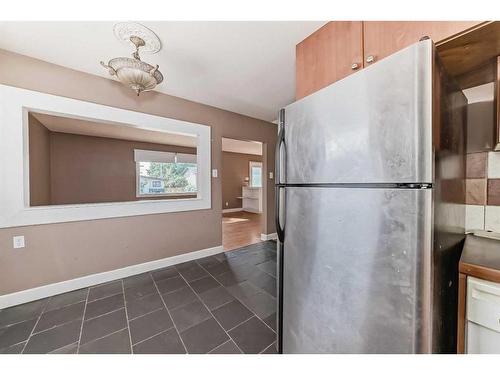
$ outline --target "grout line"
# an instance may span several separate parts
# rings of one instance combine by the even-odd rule
[[[123,331],[127,329],[127,327],[124,327],[117,330],[107,334],[101,337],[96,338],[92,340],[86,342],[82,345],[80,346],[84,346],[90,343],[92,343],[99,340],[106,338],[116,333]]]
[[[146,294],[142,296],[137,298],[133,298],[131,301],[131,302],[135,302],[143,299],[153,295],[157,293],[156,288],[152,293]],[[131,289],[129,288],[124,288],[124,290]],[[125,300],[125,293],[123,293],[124,297]],[[133,288],[132,286],[131,288]]]
[[[81,300],[73,302],[63,305],[56,307],[58,308],[53,308],[49,310],[45,310],[44,313],[47,312],[55,311],[63,308],[77,304],[83,302],[84,302],[87,300],[84,298]],[[58,294],[61,295],[66,293],[61,293],[63,294]],[[57,296],[59,295],[54,295]]]
[[[133,354],[133,348],[131,338],[131,333],[129,321],[128,316],[127,305],[127,301],[125,295],[125,291],[123,279],[121,279],[121,283],[123,295],[125,312],[127,325],[129,341],[130,345],[130,353]]]
[[[233,295],[228,292],[228,294],[230,294],[233,299],[233,300],[226,302],[220,305],[215,307],[212,309],[210,310],[212,311],[216,310],[226,305],[235,301],[238,301],[239,302]]]
[[[214,351],[227,343],[232,341],[231,337],[230,339],[229,339],[216,347],[208,352],[207,354],[211,354]]]
[[[174,278],[180,277],[180,274],[177,274],[177,275],[170,277],[159,279],[157,280],[153,279],[153,281],[154,283],[159,282],[165,281],[166,280],[170,280]]]
[[[122,309],[125,307],[121,307],[117,309],[100,315],[87,320],[84,320],[84,318],[86,307],[84,309],[83,315],[81,318],[77,318],[72,320],[66,321],[65,322],[37,332],[33,332],[26,341],[28,341],[32,336],[36,336],[40,334],[51,330],[63,326],[81,319],[82,323],[80,331],[79,340],[75,342],[79,344],[81,337],[83,325],[84,322],[93,320],[100,317],[113,313]],[[101,338],[109,336],[110,334],[106,335],[90,341],[89,342],[95,341]],[[120,330],[112,332],[111,334],[122,330],[126,328],[121,328]],[[60,349],[61,348],[57,348],[53,351]],[[50,311],[48,312],[52,311],[54,310],[48,310]],[[12,345],[16,345],[18,344],[14,344]],[[25,340],[21,341],[22,342]],[[67,344],[70,345],[72,344]]]
[[[73,345],[76,344],[78,345],[78,341],[75,341],[75,342],[68,344],[53,350],[45,354],[53,354],[57,351],[59,350]]]
[[[115,293],[110,295],[106,295],[106,296],[91,300],[88,301],[88,303],[92,303],[95,302],[108,298],[121,294],[123,292],[117,292],[119,293]]]
[[[167,312],[168,313],[173,325],[173,327],[176,331],[179,338],[185,350],[185,353],[188,353],[187,348],[182,338],[174,320],[173,319],[169,309],[167,307],[162,294],[161,294],[155,281],[150,272],[150,276],[153,281],[153,283],[161,299],[165,309]]]
[[[272,273],[266,272],[268,271],[263,270],[259,267],[258,266],[257,264],[256,266],[259,270],[272,277],[275,279],[276,279],[276,276],[271,274]]]
[[[116,280],[111,280],[106,282],[93,285],[88,287],[90,289],[95,289],[93,288],[101,287],[115,283],[117,283],[121,281],[123,279],[114,279]]]
[[[11,327],[18,324],[28,322],[26,321],[34,320],[34,319],[39,316],[37,315],[30,318],[18,321],[17,321],[14,323],[13,323],[6,325],[0,327],[0,331],[2,329]],[[20,306],[18,305],[14,306],[11,307],[13,307]],[[24,341],[23,339],[22,341],[18,343],[18,344]],[[40,317],[42,314],[43,313],[40,313]],[[2,311],[1,309],[0,311]],[[50,311],[52,311],[51,309]]]
[[[260,352],[257,354],[261,354],[263,353],[269,348],[274,345],[276,345],[276,341],[274,341],[274,342],[270,344],[270,345],[265,348]]]
[[[233,297],[232,301],[225,302],[211,309],[209,308],[210,312],[228,304],[237,300],[236,298],[229,293],[231,297]],[[174,308],[168,308],[173,311],[174,311],[184,307],[187,305],[198,301],[189,301],[189,302],[179,305]],[[177,292],[182,289],[187,288],[189,287],[187,286],[183,286],[183,287],[174,291],[167,293],[162,294],[162,296],[167,296],[170,294]],[[207,290],[206,292],[213,290],[220,287],[225,288],[222,286],[220,286],[215,288]],[[183,330],[184,331],[192,327],[192,326],[189,327]],[[164,307],[161,307],[153,311],[155,311]],[[194,291],[195,296],[196,294],[201,295],[195,292]],[[141,315],[143,316],[148,314],[150,313],[145,313],[147,314]],[[200,323],[206,320],[206,319],[202,321],[198,323]],[[132,319],[133,320],[137,318]]]
[[[90,288],[87,289],[87,294],[82,317],[82,321],[79,335],[76,354],[79,354],[81,338],[82,337],[83,327],[85,320],[86,308],[87,308],[89,293],[90,295]]]
[[[151,336],[141,340],[131,345],[134,346],[135,346],[144,342],[155,337],[171,330],[173,330],[176,328],[173,326],[171,327],[169,327],[169,328],[156,333],[155,334]]]
[[[227,336],[231,339],[233,339],[232,338],[220,323],[212,312],[200,297],[198,293],[193,289],[189,283],[187,283],[198,299],[203,305],[204,306],[215,321]],[[216,282],[217,283],[222,286],[212,275],[210,275]],[[236,343],[235,344],[240,351],[243,352]],[[206,269],[204,267],[200,266],[204,269]],[[205,321],[208,320],[207,318]],[[183,279],[186,281],[184,278]]]
[[[179,270],[178,272],[177,270],[178,274],[173,276],[167,277],[160,279],[157,280],[155,279],[151,276],[152,279],[154,283],[159,282],[165,280],[169,280],[177,277],[181,277],[180,276]]]
[[[267,327],[273,331],[276,335],[276,331],[265,322],[259,315],[254,312],[254,310],[249,307],[244,301],[237,299],[238,301],[254,314],[257,318],[259,320]],[[270,315],[274,314],[275,313],[271,313]],[[275,300],[277,299],[275,298],[274,298]]]
[[[236,344],[234,340],[233,341],[232,337],[230,341],[233,342],[233,343],[240,352],[240,354],[244,354],[240,347]]]
[[[229,332],[233,330],[243,324],[247,322],[253,318],[254,317],[258,317],[252,312],[254,314],[245,320],[239,323],[235,326],[228,330],[227,332]]]
[[[0,348],[3,350],[16,346],[21,344],[25,344],[23,345],[23,349],[26,344],[28,340],[29,339],[25,339],[23,340],[22,340],[18,342],[12,344],[8,346]],[[4,353],[0,353],[0,355],[2,354],[6,354]],[[21,354],[20,352],[19,354]]]
[[[115,309],[115,310],[110,311],[94,317],[84,320],[85,321],[90,321],[101,317],[118,311],[125,308],[125,305],[124,305],[120,307]]]
[[[26,340],[25,344],[22,349],[21,354],[24,354],[24,352],[29,341],[33,335],[33,333],[40,320],[42,316],[45,311],[46,307],[47,307],[50,300],[50,297],[46,302],[41,311],[38,317],[36,322],[31,331],[30,334]]]
[[[8,324],[0,327],[0,329],[7,328],[14,326],[14,325],[26,322],[30,320],[34,320],[35,318],[36,317],[31,317],[33,318],[30,318],[14,322],[15,323]],[[15,307],[17,306],[12,306]]]
[[[233,295],[228,291],[232,296],[249,310],[267,327],[273,331],[276,335],[277,332],[255,313],[255,311],[248,306],[241,300]],[[273,298],[277,303],[277,298],[273,296],[261,288],[255,285],[249,280],[248,279],[236,284],[234,285],[236,285],[246,281],[260,290],[264,293]],[[215,277],[211,275],[216,281],[220,284],[218,281]],[[227,287],[221,284],[226,290],[227,292]],[[200,267],[204,268],[203,266]]]
[[[190,329],[191,328],[208,320],[211,319],[211,316],[209,316],[197,322],[189,326],[188,326],[181,331],[179,332],[183,333]],[[191,301],[194,302],[199,302],[197,301]],[[186,306],[185,304],[184,306]]]
[[[161,307],[160,307],[146,313],[133,318],[129,319],[129,321],[133,321],[137,319],[148,315],[156,312],[164,308],[163,306]]]
[[[187,282],[187,278],[186,280],[185,278],[186,282],[190,283],[200,280],[209,276],[211,276],[211,274],[203,268],[204,271],[207,272],[207,275],[204,275],[198,278],[188,281]],[[200,268],[202,267],[201,265]],[[184,278],[183,275],[182,277]]]
[[[73,322],[79,320],[83,320],[83,316],[82,318],[76,318],[50,327],[43,330],[37,331],[35,333],[34,331],[32,336],[35,336],[40,334],[51,330],[65,325]]]

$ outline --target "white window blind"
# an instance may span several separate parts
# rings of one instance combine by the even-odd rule
[[[175,158],[177,155],[177,163],[196,163],[196,154],[177,153],[169,152],[157,151],[134,149],[134,162],[152,162],[173,163],[176,161]]]

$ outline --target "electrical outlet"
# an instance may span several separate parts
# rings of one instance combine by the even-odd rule
[[[218,176],[218,170],[216,169],[212,169],[212,176],[213,178],[217,178]]]
[[[269,172],[269,179],[273,179],[273,172]]]
[[[227,207],[229,205],[228,202],[225,202],[225,206]]]
[[[23,236],[14,236],[13,239],[13,245],[14,249],[23,248],[25,247],[25,237]]]

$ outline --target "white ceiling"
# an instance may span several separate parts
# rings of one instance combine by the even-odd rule
[[[30,112],[36,119],[51,131],[56,132],[92,136],[143,142],[172,145],[190,147],[197,147],[197,137],[165,132],[139,129],[119,123],[99,122],[45,114],[42,113]]]
[[[143,54],[141,59],[152,64],[158,64],[166,80],[156,89],[162,92],[272,122],[277,116],[277,111],[294,100],[295,82],[295,45],[323,25],[324,21],[221,22],[217,21],[193,22],[170,21],[154,22],[141,22],[158,35],[163,45],[162,51],[153,55]],[[71,68],[111,79],[106,70],[99,65],[100,59],[106,62],[111,58],[130,55],[132,50],[118,41],[113,34],[113,22],[0,22],[0,48],[26,55]]]
[[[222,138],[222,151],[229,152],[249,154],[258,155],[262,155],[262,143],[254,141],[244,141],[227,138]]]

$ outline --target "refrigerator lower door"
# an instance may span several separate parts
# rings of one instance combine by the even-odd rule
[[[307,187],[286,187],[286,227],[283,262],[283,353],[411,353],[428,352],[430,347],[430,270],[432,242],[432,189],[332,188]]]

